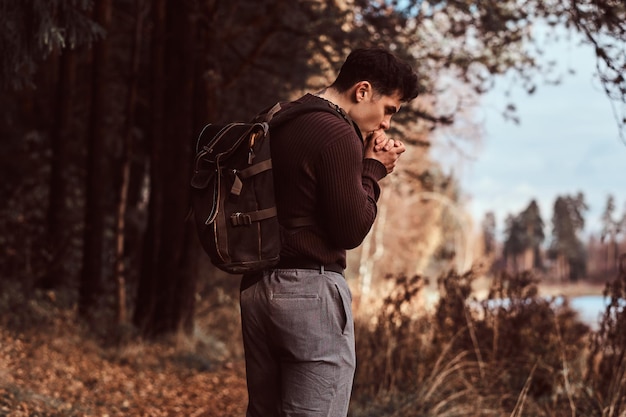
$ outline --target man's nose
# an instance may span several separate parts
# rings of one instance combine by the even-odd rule
[[[380,128],[384,130],[388,130],[390,127],[390,118],[387,118],[387,117],[381,122],[380,127]]]

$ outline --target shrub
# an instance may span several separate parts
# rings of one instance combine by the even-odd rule
[[[600,322],[600,329],[591,337],[587,382],[593,390],[591,395],[594,399],[602,417],[620,417],[626,415],[626,314],[625,310],[626,302],[626,254],[622,254],[620,258],[620,265],[617,279],[606,284],[604,295],[608,301],[605,311]]]
[[[426,280],[419,276],[412,277],[400,276],[395,278],[395,286],[371,320],[357,320],[357,353],[358,363],[352,410],[354,416],[450,417],[455,416],[572,416],[580,407],[575,400],[586,395],[582,379],[585,363],[583,359],[589,329],[577,321],[575,313],[566,306],[558,307],[554,300],[538,297],[537,280],[528,273],[512,276],[503,274],[495,278],[487,299],[482,302],[470,298],[475,274],[470,271],[462,276],[452,271],[438,279],[440,297],[434,312],[417,315],[414,306],[419,303],[419,296]]]

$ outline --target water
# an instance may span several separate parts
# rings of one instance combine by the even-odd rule
[[[610,299],[600,295],[585,295],[583,296],[568,297],[570,308],[578,313],[578,317],[582,323],[587,324],[593,330],[597,330],[601,319],[610,301]],[[510,300],[489,300],[488,306],[492,308],[499,307],[507,307]],[[549,299],[554,299],[554,305],[557,307],[562,306],[565,301],[565,297],[560,296]],[[626,307],[626,300],[622,299],[619,306],[622,308]]]
[[[610,300],[601,295],[587,295],[583,296],[577,296],[569,299],[571,308],[578,312],[580,321],[588,325],[593,329],[597,329],[602,316],[605,312]]]

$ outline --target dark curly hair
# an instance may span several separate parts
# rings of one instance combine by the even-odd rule
[[[418,77],[409,64],[401,60],[384,48],[360,48],[352,51],[345,60],[336,79],[331,86],[340,92],[344,92],[360,81],[369,81],[375,91],[383,95],[393,95],[396,91],[400,92],[402,102],[409,102],[418,96]]]

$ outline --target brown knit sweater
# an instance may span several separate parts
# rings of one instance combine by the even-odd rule
[[[315,218],[316,225],[285,230],[281,258],[305,259],[324,264],[336,263],[346,268],[346,250],[358,246],[368,233],[375,219],[377,209],[376,205],[380,192],[378,181],[387,175],[383,164],[373,159],[364,159],[364,145],[354,126],[343,119],[327,112],[307,113],[273,129],[271,136],[271,149],[275,182],[275,189],[279,220],[307,217]],[[288,105],[313,100],[324,100],[316,96],[308,94]]]

